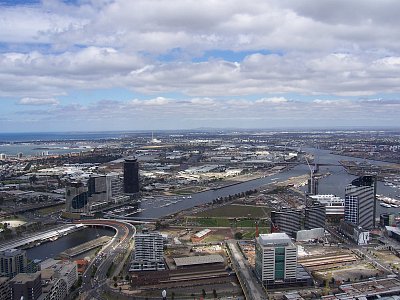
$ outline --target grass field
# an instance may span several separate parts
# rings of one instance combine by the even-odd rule
[[[246,205],[231,204],[220,207],[215,208],[201,212],[194,216],[201,217],[214,217],[237,218],[244,217],[251,218],[261,218],[266,217],[270,215],[270,209],[265,207],[261,207]]]
[[[253,230],[245,230],[243,233],[243,239],[251,239],[255,238],[255,229]],[[269,233],[269,232],[268,228],[264,227],[260,227],[259,230],[259,234]]]

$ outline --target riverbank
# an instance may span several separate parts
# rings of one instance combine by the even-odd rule
[[[396,160],[394,160],[382,159],[378,157],[376,157],[376,155],[371,157],[367,157],[366,158],[365,153],[356,152],[358,153],[350,152],[344,152],[334,151],[330,151],[330,153],[334,155],[338,155],[347,157],[360,159],[367,160],[372,160],[390,164],[398,165],[396,166],[400,167],[400,162],[398,158],[392,158]]]

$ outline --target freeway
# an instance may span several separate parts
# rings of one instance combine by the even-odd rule
[[[133,238],[136,233],[136,228],[129,223],[115,220],[99,219],[95,220],[85,220],[77,221],[82,224],[97,226],[107,226],[115,229],[116,233],[109,243],[104,246],[93,261],[90,264],[82,277],[82,285],[80,289],[80,299],[103,299],[102,294],[107,285],[107,273],[112,265],[117,263],[118,258],[122,256],[128,249]],[[123,265],[124,261],[123,260],[118,262]]]

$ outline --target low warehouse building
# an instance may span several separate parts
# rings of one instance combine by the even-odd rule
[[[225,261],[223,257],[220,255],[206,255],[204,256],[191,256],[187,257],[175,258],[173,259],[176,265],[177,269],[181,269],[200,265],[223,265]]]

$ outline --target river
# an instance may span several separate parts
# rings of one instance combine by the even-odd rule
[[[27,257],[32,260],[37,259],[44,260],[49,258],[53,258],[65,250],[76,246],[94,239],[100,236],[114,236],[115,231],[111,229],[95,228],[86,228],[79,231],[74,232],[58,239],[56,241],[44,243],[39,246],[27,249]],[[80,256],[75,258],[82,257]],[[82,255],[85,256],[85,254]]]
[[[223,197],[259,188],[261,186],[272,183],[274,181],[284,181],[292,177],[309,174],[309,167],[305,164],[300,164],[289,170],[273,175],[225,187],[215,190],[210,190],[191,195],[191,198],[181,196],[173,197],[157,197],[143,201],[140,205],[143,211],[134,215],[137,219],[156,218],[166,216],[179,211],[210,202],[219,197]],[[319,180],[319,194],[333,194],[344,198],[344,194],[345,186],[357,177],[349,174],[348,174],[344,168],[340,166],[339,161],[344,160],[351,160],[361,162],[366,161],[372,164],[379,165],[386,165],[390,163],[378,161],[368,160],[332,154],[328,150],[324,150],[312,148],[302,148],[303,151],[314,154],[316,161],[321,164],[330,164],[338,166],[320,166],[320,173],[324,173],[329,172],[331,175]],[[394,198],[400,194],[400,190],[392,187],[385,186],[382,182],[378,182],[377,187],[377,193]],[[400,212],[400,208],[385,208],[377,205],[378,214],[384,212]],[[179,201],[166,206],[164,204]],[[305,192],[306,187],[302,188]]]

